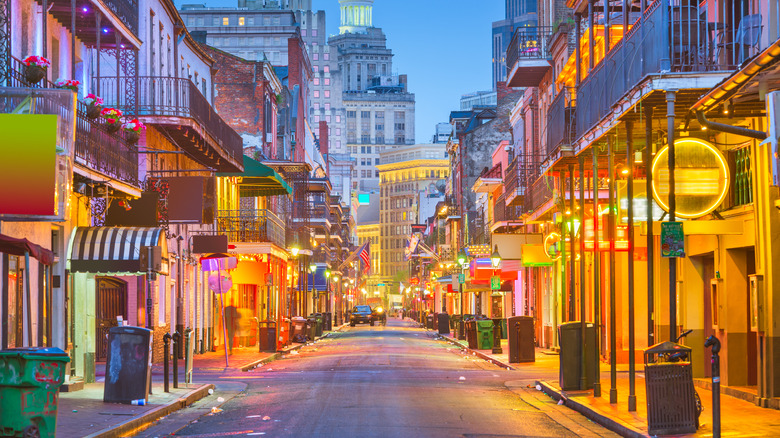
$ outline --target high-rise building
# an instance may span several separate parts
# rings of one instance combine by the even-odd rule
[[[506,52],[514,32],[518,27],[537,26],[537,0],[505,0],[505,18],[492,23],[492,82],[494,89],[497,82],[506,81]]]
[[[331,76],[341,87],[341,106],[344,110],[344,116],[333,127],[331,144],[335,153],[341,152],[351,154],[356,161],[352,180],[353,190],[363,192],[376,192],[379,188],[379,173],[376,167],[380,159],[380,152],[390,150],[402,145],[414,144],[415,97],[407,88],[407,77],[393,72],[392,63],[393,52],[386,45],[386,37],[380,28],[374,27],[372,12],[373,0],[339,0],[341,7],[340,33],[329,39],[331,58]]]
[[[406,242],[411,233],[412,225],[423,223],[433,212],[431,205],[421,202],[420,198],[438,193],[437,183],[446,178],[449,172],[449,161],[447,157],[445,144],[420,144],[400,147],[380,153],[380,163],[377,167],[380,175],[380,212],[379,217],[381,276],[390,279],[408,268],[403,254]]]

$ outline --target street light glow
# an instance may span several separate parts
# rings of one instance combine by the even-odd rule
[[[493,267],[497,269],[500,264],[501,260],[501,257],[498,251],[497,246],[496,244],[494,247],[494,251],[491,255],[491,262]]]

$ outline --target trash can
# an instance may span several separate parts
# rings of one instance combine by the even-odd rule
[[[426,328],[429,329],[434,329],[434,316],[436,316],[432,313],[428,313],[426,316]]]
[[[323,333],[324,323],[324,317],[322,313],[309,314],[309,318],[314,320],[315,330],[314,336],[321,337]],[[312,341],[314,338],[312,336]]]
[[[277,340],[277,351],[283,350],[285,346],[289,345],[291,338],[291,321],[287,318],[283,318],[282,324],[279,324],[279,334]]]
[[[690,358],[691,348],[668,341],[650,346],[644,353],[646,394],[648,421],[648,434],[653,435],[672,435],[696,433],[696,403]],[[679,356],[676,362],[669,361],[671,355]]]
[[[146,328],[130,326],[119,326],[109,328],[108,338],[107,357],[105,367],[106,373],[103,402],[130,404],[135,400],[147,400],[151,379],[151,343],[152,331]]]
[[[293,317],[291,324],[292,325],[291,332],[291,337],[293,342],[300,343],[305,343],[308,339],[309,334],[308,331],[307,319],[302,317]]]
[[[454,314],[449,317],[450,327],[453,332],[457,333],[458,324],[460,323],[461,319],[461,315],[457,314]]]
[[[258,338],[259,352],[272,352],[276,351],[276,321],[258,321]]]
[[[447,313],[438,313],[438,330],[439,334],[450,334],[449,316]]]
[[[477,339],[478,349],[493,349],[493,328],[494,324],[492,320],[476,320],[477,334]]]
[[[55,431],[59,389],[65,379],[65,364],[71,360],[66,353],[58,348],[15,348],[0,351],[0,404],[0,435],[24,437],[55,437]]]
[[[560,344],[559,361],[559,368],[560,372],[559,379],[562,390],[583,390],[592,389],[595,378],[597,356],[595,349],[596,343],[595,328],[592,323],[586,323],[585,351],[586,355],[585,362],[585,387],[581,389],[580,384],[583,363],[582,358],[582,346],[581,325],[578,321],[559,324],[559,340]]]
[[[308,340],[312,341],[315,340],[316,336],[317,328],[317,319],[315,316],[311,315],[307,318],[307,332]]]
[[[509,359],[510,363],[535,362],[534,328],[533,317],[529,316],[516,316],[508,318],[508,325],[510,329],[508,333]]]
[[[472,319],[464,319],[465,329],[465,336],[468,343],[468,349],[478,349],[477,335],[476,320],[472,318]]]
[[[324,316],[324,330],[327,331],[332,331],[333,329],[333,313],[331,312],[327,312],[323,314]]]

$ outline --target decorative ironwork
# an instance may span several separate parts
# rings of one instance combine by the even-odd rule
[[[105,223],[105,217],[109,204],[108,198],[94,197],[89,198],[91,213],[91,226],[103,226]]]
[[[169,190],[169,184],[168,180],[160,178],[148,177],[144,183],[144,192],[154,192],[158,194],[158,224],[166,232],[166,238],[170,238],[168,207],[167,205]]]
[[[733,161],[735,166],[734,173],[734,180],[733,193],[734,198],[733,205],[738,206],[753,203],[752,175],[751,154],[750,146],[743,147],[733,151]]]
[[[139,11],[138,2],[135,0],[101,0],[104,5],[122,22],[136,35],[138,35],[139,17]]]
[[[218,212],[217,223],[219,232],[227,235],[230,242],[270,242],[275,244],[280,247],[285,247],[285,242],[284,225],[281,220],[275,214],[269,210],[242,209],[240,210],[221,210]]]

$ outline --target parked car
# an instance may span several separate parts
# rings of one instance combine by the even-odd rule
[[[357,323],[367,323],[372,326],[374,325],[374,320],[372,316],[372,310],[370,306],[366,305],[358,305],[353,307],[350,316],[350,326],[354,327]]]
[[[386,325],[387,319],[387,312],[380,306],[376,306],[372,311],[372,317],[375,322],[379,322],[382,326]]]

